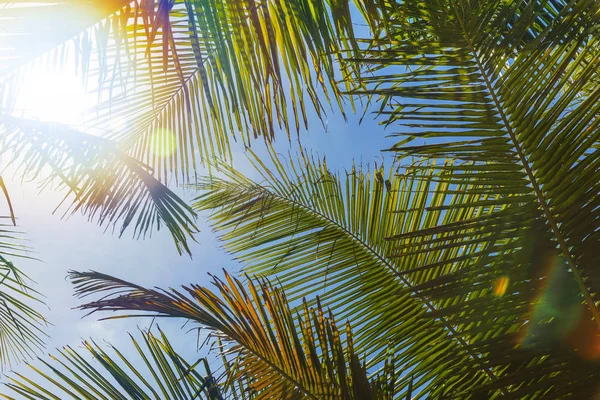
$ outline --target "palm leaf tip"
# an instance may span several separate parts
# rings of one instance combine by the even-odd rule
[[[183,291],[171,290],[167,291],[148,289],[102,274],[91,272],[71,272],[69,276],[73,283],[79,296],[102,295],[102,299],[79,306],[84,310],[129,312],[183,318],[196,322],[212,330],[224,343],[220,348],[226,363],[232,390],[237,389],[241,381],[247,389],[258,394],[282,398],[298,396],[307,398],[384,399],[390,398],[396,388],[394,382],[383,385],[369,373],[354,350],[351,331],[348,324],[345,330],[338,330],[331,316],[327,316],[320,304],[313,308],[304,303],[297,317],[291,311],[284,293],[264,279],[250,279],[246,285],[226,273],[224,279],[212,277],[216,292],[196,285],[184,287]],[[388,377],[396,375],[388,370]]]

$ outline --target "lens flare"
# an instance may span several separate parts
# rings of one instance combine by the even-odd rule
[[[600,332],[589,308],[585,307],[584,308],[582,315],[577,325],[567,337],[565,341],[574,352],[581,358],[590,361],[596,361],[600,360]]]
[[[553,251],[549,254],[539,255],[543,260],[543,278],[535,277],[532,281],[534,295],[528,315],[517,335],[517,343],[527,348],[552,345],[565,345],[573,351],[577,356],[587,360],[600,360],[600,332],[592,316],[591,312],[585,304],[580,290],[566,261]]]
[[[171,156],[175,151],[177,147],[177,139],[175,134],[169,130],[165,129],[161,129],[154,132],[151,137],[151,150],[154,155],[162,158]]]
[[[507,276],[503,276],[498,278],[493,282],[492,288],[492,292],[494,296],[500,297],[504,295],[508,287],[509,283],[509,279]]]

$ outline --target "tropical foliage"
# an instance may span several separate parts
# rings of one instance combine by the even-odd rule
[[[77,63],[86,78],[98,81],[99,105],[90,127],[120,116],[134,121],[131,129],[100,138],[78,134],[76,149],[46,125],[2,114],[0,137],[16,149],[8,152],[13,161],[24,155],[23,172],[36,175],[45,167],[75,194],[74,210],[81,210],[103,223],[135,224],[135,234],[148,233],[151,225],[167,225],[181,251],[195,229],[194,213],[207,213],[224,246],[243,264],[247,285],[226,274],[223,281],[215,277],[216,292],[192,284],[181,291],[148,289],[97,272],[71,274],[78,295],[103,294],[81,308],[92,311],[138,312],[193,321],[210,330],[221,358],[222,378],[214,381],[220,396],[271,398],[398,398],[402,397],[499,398],[593,398],[600,370],[600,314],[597,304],[600,282],[597,270],[600,211],[598,206],[600,95],[598,82],[600,5],[594,0],[438,0],[356,1],[354,11],[348,1],[166,1],[117,4],[100,23],[76,37]],[[267,159],[248,152],[260,182],[230,166],[230,140],[237,129],[247,147],[256,136],[271,142],[277,130],[297,130],[307,121],[306,98],[320,117],[326,104],[368,104],[396,140],[388,149],[395,160],[384,167],[355,165],[340,174],[303,149],[286,164],[271,147]],[[165,187],[170,178],[187,183],[203,162],[215,173],[187,185],[201,192],[190,208]],[[53,398],[39,386],[27,390],[26,377],[19,377],[10,386],[34,398]],[[18,72],[6,77],[0,99],[9,105]],[[169,382],[187,383],[188,371],[178,362]],[[366,37],[355,37],[352,16],[370,27]],[[207,374],[192,376],[208,397]],[[68,385],[77,385],[56,368],[52,371]],[[338,330],[332,317],[353,327]],[[80,374],[100,377],[95,369]],[[35,147],[43,134],[45,146]]]
[[[66,216],[79,211],[101,224],[122,233],[131,225],[136,237],[148,235],[164,226],[172,233],[178,251],[190,253],[188,243],[196,229],[194,212],[165,185],[169,176],[186,180],[197,171],[198,165],[216,156],[230,159],[230,143],[239,128],[245,144],[258,135],[270,141],[276,131],[272,116],[277,116],[277,127],[290,131],[290,120],[296,130],[308,122],[304,96],[308,95],[318,115],[323,112],[322,98],[315,87],[329,93],[334,77],[333,60],[340,57],[338,46],[346,46],[344,39],[352,37],[348,4],[335,2],[270,2],[257,6],[254,2],[146,1],[121,1],[0,2],[0,17],[3,21],[0,72],[0,155],[24,177],[41,182],[42,187],[57,185],[68,192],[72,200],[62,207]],[[84,129],[35,120],[14,109],[15,99],[32,63],[44,65],[68,62],[68,53],[88,86],[98,93],[98,106],[90,112]],[[124,130],[111,129],[101,137],[95,134],[115,118],[130,121]],[[20,338],[25,348],[40,341],[29,333]],[[32,324],[42,317],[29,308],[22,308]],[[15,325],[9,331],[14,341],[23,328]],[[244,49],[256,46],[254,57],[248,57]],[[32,45],[30,37],[44,38]],[[326,17],[330,11],[336,19]],[[337,90],[332,95],[339,99]]]

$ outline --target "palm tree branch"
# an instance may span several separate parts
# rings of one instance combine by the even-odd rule
[[[339,278],[321,299],[338,313],[345,308],[341,315],[351,315],[353,300],[344,287],[359,287],[366,278],[362,276],[365,270],[376,270],[365,260],[365,256],[391,273],[390,277],[378,283],[378,288],[365,286],[360,292],[410,293],[414,301],[425,307],[422,311],[435,316],[437,307],[419,289],[421,283],[411,281],[412,270],[398,270],[398,260],[409,260],[410,254],[385,254],[390,251],[378,244],[373,234],[355,230],[357,226],[350,227],[348,221],[333,208],[320,209],[326,204],[317,199],[331,198],[331,205],[343,199],[348,202],[364,195],[359,192],[335,193],[343,187],[334,175],[320,171],[320,167],[309,168],[309,163],[302,167],[292,166],[294,180],[289,177],[277,160],[277,155],[272,155],[278,174],[271,173],[258,159],[253,158],[265,180],[264,184],[257,184],[227,166],[220,170],[228,177],[225,181],[214,178],[200,184],[199,188],[206,191],[194,205],[198,211],[209,210],[216,229],[224,232],[225,247],[232,253],[241,255],[241,260],[249,263],[246,269],[250,274],[276,276],[289,291],[303,281],[300,277],[292,278],[286,271],[295,263],[309,262],[308,259],[301,260],[299,255],[306,253],[308,258],[312,252],[323,253],[327,265],[313,268],[309,263],[304,270],[313,282],[309,290],[314,293],[316,274],[327,283],[327,275],[330,267],[340,269],[335,264],[344,251],[349,260],[356,259],[355,282],[347,282],[337,289]],[[486,366],[450,322],[441,317],[438,321],[443,328],[439,333],[443,336],[449,333],[451,342],[455,340],[487,377],[493,380],[495,372]],[[408,190],[395,187],[403,179],[390,176],[377,177],[379,172],[373,176],[373,199],[383,186],[388,186],[388,194],[392,199],[394,191]],[[364,298],[356,310],[358,324],[371,325],[365,305],[375,300]],[[369,352],[376,350],[375,339],[366,334],[359,334],[359,341],[368,347]],[[428,251],[446,251],[453,250],[465,244],[459,244],[431,247]],[[302,231],[309,225],[323,233],[304,237]],[[352,185],[352,181],[360,182],[362,175],[352,172],[345,186]],[[409,213],[416,212],[389,205],[390,210]],[[440,176],[430,175],[421,179],[444,180]],[[434,208],[422,204],[423,211],[437,212]],[[290,214],[284,222],[280,216],[287,209]],[[394,224],[394,229],[403,230],[400,220]],[[340,237],[326,230],[327,226],[339,232]],[[488,237],[473,242],[480,243],[490,242]],[[333,294],[342,289],[339,301]],[[419,187],[419,195],[428,198],[420,190],[431,190]],[[414,235],[427,235],[427,228],[421,234],[418,230]],[[342,237],[346,237],[351,241],[346,245]],[[440,187],[434,191],[442,193],[444,187]],[[304,221],[304,213],[312,222]],[[381,234],[388,237],[394,232]],[[432,264],[428,269],[440,267]],[[326,189],[327,182],[331,182],[330,188]],[[437,225],[431,229],[440,230]],[[300,291],[303,297],[307,291]],[[397,340],[405,340],[401,335]],[[276,244],[283,239],[282,245]]]
[[[354,241],[375,259],[391,271],[405,286],[407,291],[416,294],[416,296],[430,312],[435,312],[436,308],[429,300],[426,296],[422,295],[418,289],[406,278],[406,275],[414,271],[404,271],[400,274],[394,265],[371,246],[352,231],[345,226],[316,209],[294,200],[272,192],[264,187],[258,185],[253,188],[258,192],[261,197],[267,197],[274,198],[292,208],[299,208],[317,216],[328,224],[334,226],[345,235],[349,236]],[[483,363],[477,354],[473,352],[468,344],[456,330],[444,317],[440,317],[439,319],[443,326],[449,331],[451,335],[461,346],[465,351],[479,366],[493,382],[497,380],[494,372]],[[502,386],[500,389],[504,395],[508,394]]]

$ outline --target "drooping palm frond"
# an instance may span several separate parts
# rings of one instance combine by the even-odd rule
[[[29,364],[33,372],[32,376],[22,373],[13,373],[4,384],[6,389],[0,393],[0,398],[15,400],[23,398],[30,399],[131,399],[145,399],[158,398],[168,400],[182,400],[203,399],[218,400],[223,398],[218,384],[210,369],[206,359],[192,360],[184,358],[175,351],[163,332],[159,328],[157,337],[151,331],[141,331],[141,340],[135,338],[130,334],[132,348],[137,351],[138,359],[126,358],[121,349],[111,346],[112,352],[108,352],[93,341],[83,341],[84,352],[78,351],[69,346],[57,350],[60,356],[51,356],[52,361],[38,360],[47,369]],[[89,355],[95,363],[90,362]]]
[[[0,153],[16,166],[17,171],[27,178],[42,181],[43,186],[55,183],[68,191],[65,201],[73,195],[71,204],[66,207],[65,213],[80,212],[108,228],[120,223],[120,235],[132,224],[136,237],[144,236],[163,226],[169,229],[179,252],[189,252],[188,240],[197,229],[195,225],[195,214],[187,204],[154,177],[152,169],[123,153],[109,140],[72,129],[60,124],[48,123],[0,115]]]
[[[392,368],[388,366],[385,372],[391,373],[371,380],[354,349],[349,324],[344,333],[346,340],[342,340],[331,315],[327,316],[319,305],[315,308],[309,308],[306,303],[297,317],[293,316],[284,293],[264,280],[250,280],[246,286],[226,273],[225,281],[215,278],[216,293],[196,285],[185,287],[183,291],[172,290],[149,289],[97,272],[74,273],[70,276],[76,287],[76,295],[83,296],[102,294],[102,299],[79,306],[84,310],[99,311],[117,311],[121,313],[117,318],[130,315],[121,312],[135,312],[135,316],[144,315],[185,318],[197,323],[211,331],[223,342],[220,350],[227,361],[228,382],[239,392],[244,392],[252,398],[371,399],[381,399],[390,398],[396,384]],[[236,385],[237,380],[245,383],[242,387]]]

